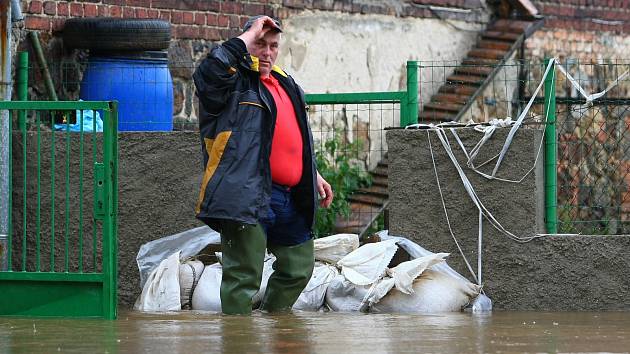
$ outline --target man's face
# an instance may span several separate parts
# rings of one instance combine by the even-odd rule
[[[251,54],[259,58],[259,69],[261,76],[265,77],[269,76],[272,67],[275,63],[279,49],[279,43],[281,35],[279,32],[269,30],[261,39],[256,40],[251,50]]]

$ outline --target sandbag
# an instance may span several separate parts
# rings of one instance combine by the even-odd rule
[[[326,292],[331,282],[340,273],[334,266],[326,265],[319,265],[314,268],[311,278],[293,306],[293,309],[307,311],[318,311],[324,304]]]
[[[204,269],[204,265],[201,261],[195,260],[189,260],[179,265],[179,281],[180,291],[181,309],[190,309],[192,305],[192,296]]]
[[[136,310],[153,312],[156,311],[172,311],[181,310],[180,290],[179,281],[180,250],[160,262],[158,266],[150,272],[145,283],[141,294],[134,307]]]
[[[363,286],[357,285],[349,281],[342,275],[338,273],[332,280],[327,289],[325,297],[325,302],[329,309],[333,311],[344,312],[350,312],[367,311],[367,304],[364,300],[371,286]]]
[[[359,238],[357,234],[339,234],[320,238],[314,240],[314,255],[315,259],[321,261],[333,264],[335,264],[341,259],[359,247]]]
[[[464,307],[474,298],[479,294],[481,287],[468,281],[461,280],[445,273],[431,269],[426,269],[413,283],[413,294],[409,295],[403,293],[396,289],[393,289],[377,303],[373,304],[370,308],[370,312],[381,313],[430,313],[460,311]]]
[[[205,267],[197,285],[193,292],[192,301],[192,310],[199,310],[221,312],[220,287],[222,276],[222,266],[218,263],[213,264]]]
[[[398,248],[394,239],[385,241],[367,244],[357,249],[337,262],[342,268],[341,272],[347,280],[357,285],[368,285],[373,283],[384,275],[388,265]]]
[[[193,293],[192,302],[192,309],[197,310],[212,311],[221,312],[220,288],[222,276],[222,267],[220,263],[216,263],[205,267],[197,286]],[[252,298],[253,307],[256,308],[261,302],[265,292],[269,278],[273,272],[272,265],[276,258],[268,255],[265,259],[262,276],[261,286],[258,292]]]
[[[393,278],[396,289],[406,294],[413,294],[412,284],[415,279],[419,276],[428,268],[436,264],[443,262],[445,257],[449,255],[448,253],[438,253],[436,254],[430,254],[410,261],[404,262],[393,268],[387,270],[387,274],[392,278]]]

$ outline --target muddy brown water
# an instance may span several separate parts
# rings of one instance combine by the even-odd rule
[[[619,312],[591,313],[498,312],[482,315],[466,313],[455,313],[428,315],[316,313],[300,313],[285,315],[272,315],[257,313],[249,317],[187,312],[163,314],[145,314],[133,312],[121,312],[118,320],[70,319],[0,318],[0,353],[325,353],[534,353],[565,352],[578,353],[601,352],[630,353],[630,313]]]

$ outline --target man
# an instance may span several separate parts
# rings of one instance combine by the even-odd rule
[[[282,33],[280,22],[266,16],[255,16],[246,23],[242,34],[214,47],[193,75],[200,103],[200,128],[205,169],[195,215],[221,234],[223,257],[223,273],[221,287],[222,311],[227,314],[249,314],[252,309],[252,297],[259,290],[266,248],[275,255],[274,272],[269,281],[260,308],[269,312],[290,310],[311,277],[314,262],[312,232],[319,193],[321,207],[328,207],[332,201],[333,193],[330,186],[316,171],[311,131],[308,125],[304,93],[292,78],[275,65]]]

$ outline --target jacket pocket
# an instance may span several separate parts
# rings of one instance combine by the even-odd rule
[[[238,100],[237,115],[237,120],[236,124],[241,131],[249,131],[260,132],[262,128],[263,119],[266,109],[256,93],[254,91],[248,90],[240,95]]]

